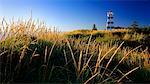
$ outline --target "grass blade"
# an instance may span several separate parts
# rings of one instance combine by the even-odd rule
[[[83,83],[86,84],[95,77],[100,73],[98,72],[91,77],[85,82]]]
[[[131,70],[125,74],[117,81],[118,83],[125,77],[131,73],[139,68],[140,67],[137,67]]]

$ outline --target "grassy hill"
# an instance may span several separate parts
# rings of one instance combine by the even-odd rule
[[[137,31],[133,31],[128,29],[120,29],[110,31],[102,30],[95,31],[89,30],[79,30],[63,33],[57,31],[53,32],[47,29],[45,25],[41,23],[37,24],[31,19],[27,22],[21,21],[9,23],[6,24],[6,20],[2,22],[1,26],[4,30],[0,30],[1,34],[0,43],[0,60],[1,58],[0,65],[1,69],[0,71],[1,83],[86,83],[84,84],[91,83],[129,83],[127,82],[133,83],[137,83],[141,82],[144,83],[150,81],[150,70],[149,72],[150,66],[149,62],[150,57],[149,50],[150,40],[148,40],[150,35],[144,31],[140,30],[141,32]]]

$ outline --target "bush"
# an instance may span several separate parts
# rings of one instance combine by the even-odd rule
[[[131,74],[131,79],[136,83],[149,83],[150,81],[150,70],[148,69],[142,68],[138,70]]]

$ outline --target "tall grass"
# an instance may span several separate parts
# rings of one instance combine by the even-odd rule
[[[58,32],[57,31],[53,32],[46,27],[44,23],[33,21],[31,17],[28,21],[19,20],[16,22],[13,21],[8,24],[3,18],[1,26],[1,31],[0,50],[0,55],[1,63],[0,61],[1,72],[0,70],[1,83],[14,83],[18,82],[47,83],[85,83],[83,84],[92,83],[116,83],[127,82],[133,79],[127,76],[131,73],[142,67],[143,67],[142,62],[138,61],[143,59],[147,51],[147,50],[140,52],[136,49],[140,49],[141,45],[138,46],[132,49],[124,47],[124,42],[118,44],[114,44],[102,42],[97,42],[92,39],[94,33],[90,33],[97,31],[86,32],[90,35],[86,38],[80,39],[68,38],[65,36],[66,34]],[[104,31],[111,33],[110,31]],[[124,30],[125,32],[128,30]]]

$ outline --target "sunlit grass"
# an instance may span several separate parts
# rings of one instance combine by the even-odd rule
[[[147,59],[149,56],[148,49],[141,50],[142,44],[132,48],[124,46],[126,45],[123,40],[128,40],[132,39],[135,40],[139,40],[145,37],[141,34],[127,34],[132,31],[127,29],[107,31],[108,30],[100,30],[96,31],[88,30],[79,30],[71,32],[63,33],[57,31],[53,31],[49,28],[43,23],[34,21],[31,17],[28,21],[19,20],[16,22],[13,21],[9,23],[3,19],[2,21],[0,33],[0,49],[1,67],[2,69],[0,73],[1,79],[1,83],[29,82],[37,82],[48,83],[46,82],[54,83],[58,82],[68,83],[70,82],[75,83],[115,83],[128,82],[130,79],[133,83],[132,78],[128,77],[129,74],[145,66],[143,59]],[[117,43],[118,42],[113,42],[113,40],[109,42],[112,38],[115,39],[119,38],[121,36],[114,36],[120,34],[126,34],[121,41]],[[65,35],[77,35],[75,34],[84,35],[87,37],[83,38],[78,38],[68,37]],[[101,35],[95,38],[105,38],[98,41],[92,38],[97,34]]]

